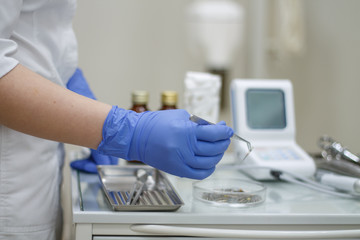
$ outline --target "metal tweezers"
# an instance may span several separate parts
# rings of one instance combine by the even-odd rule
[[[242,160],[243,162],[251,152],[253,149],[253,148],[250,142],[246,140],[238,135],[234,133],[231,139],[235,139],[236,140],[245,142],[247,145],[248,151]],[[206,120],[195,115],[191,115],[189,119],[194,122],[200,125],[214,125],[214,123],[212,123]]]
[[[140,169],[136,171],[136,177],[137,179],[132,188],[130,192],[129,196],[127,200],[126,205],[135,205],[137,202],[140,196],[143,191],[144,187],[148,177],[148,173],[143,169]]]

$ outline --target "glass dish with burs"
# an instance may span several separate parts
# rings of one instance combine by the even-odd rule
[[[253,181],[234,178],[228,179],[213,178],[200,181],[193,183],[193,197],[198,200],[211,204],[215,206],[226,207],[235,207],[239,208],[256,206],[264,202],[266,198],[266,187],[261,183]]]

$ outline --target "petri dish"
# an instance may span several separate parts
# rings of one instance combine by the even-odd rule
[[[256,206],[264,202],[266,197],[266,187],[261,183],[253,181],[233,178],[229,179],[217,178],[219,179],[214,178],[212,179],[208,179],[193,183],[193,197],[198,200],[217,206],[224,207],[249,207]]]

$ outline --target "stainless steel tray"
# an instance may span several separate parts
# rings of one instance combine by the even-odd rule
[[[184,203],[170,182],[163,173],[156,169],[146,166],[125,166],[103,165],[97,166],[99,175],[103,190],[112,207],[116,211],[174,211],[181,207]],[[136,181],[137,181],[136,174],[139,169],[147,170],[148,176],[145,186],[146,186],[140,196],[139,201],[132,205],[127,205],[126,202],[129,196],[131,190]]]

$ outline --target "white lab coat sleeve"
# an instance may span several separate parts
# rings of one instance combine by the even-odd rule
[[[21,9],[22,3],[23,5],[23,0],[1,0],[0,9],[0,78],[2,77],[14,68],[19,62],[11,56],[17,51],[18,47],[15,41],[11,40],[11,37],[13,33],[13,30],[17,23],[20,15]]]

